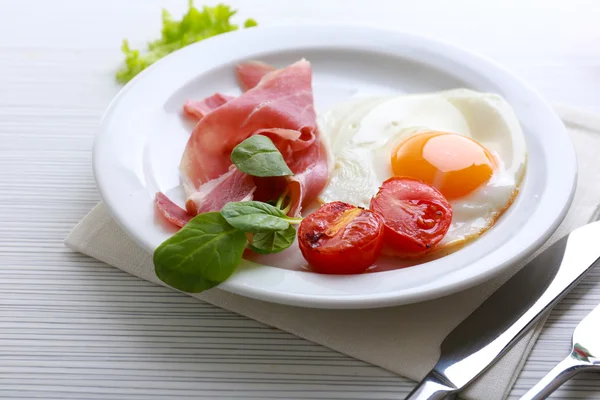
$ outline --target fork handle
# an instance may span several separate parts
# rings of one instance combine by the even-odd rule
[[[546,398],[559,387],[577,373],[589,367],[589,364],[576,359],[573,352],[571,354],[559,363],[532,388],[523,396],[519,400],[542,400]]]

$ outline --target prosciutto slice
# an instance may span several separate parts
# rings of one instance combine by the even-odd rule
[[[169,199],[166,195],[161,192],[156,193],[155,202],[156,207],[161,214],[170,222],[178,227],[182,227],[188,223],[194,216],[201,213],[220,210],[227,203],[232,202],[252,200],[256,187],[251,177],[232,166],[228,172],[220,177],[210,181],[203,185],[198,191],[194,191],[188,199],[186,203],[186,209],[183,209]]]
[[[193,191],[186,203],[186,207],[189,213],[195,215],[206,212],[221,210],[224,205],[231,202],[252,200],[254,191],[257,190],[252,177],[240,171],[233,164],[227,173],[202,185],[197,191]]]
[[[155,199],[155,204],[157,208],[164,217],[170,222],[175,225],[179,227],[183,227],[193,216],[173,202],[165,195],[161,192],[157,192]]]
[[[290,214],[299,215],[303,204],[313,201],[324,187],[329,176],[328,153],[318,131],[312,93],[312,73],[310,63],[302,60],[280,70],[263,63],[250,62],[239,65],[236,70],[240,84],[245,92],[237,98],[216,94],[200,102],[186,103],[186,112],[197,117],[199,121],[191,135],[183,155],[180,166],[184,187],[188,196],[186,207],[189,215],[210,211],[219,211],[227,202],[256,199],[264,201],[278,198],[286,190],[291,202]],[[258,133],[271,138],[295,176],[280,178],[252,178],[236,169],[229,158],[233,148],[247,138]]]
[[[199,101],[187,100],[184,105],[184,113],[190,117],[199,120],[203,118],[207,114],[229,101],[236,97],[217,93],[211,96]]]
[[[303,203],[313,200],[325,185],[328,177],[327,152],[318,132],[311,85],[312,72],[309,62],[302,60],[283,69],[266,72],[266,68],[261,68],[263,75],[258,84],[237,98],[230,100],[205,116],[199,121],[188,142],[180,165],[180,169],[185,179],[190,199],[187,204],[188,211],[192,213],[205,208],[203,203],[205,196],[195,196],[193,190],[200,192],[206,189],[204,185],[228,172],[231,166],[230,154],[234,147],[251,135],[262,134],[271,138],[283,155],[286,162],[295,175],[287,179],[285,183],[291,195],[293,214],[299,214]],[[275,198],[281,193],[268,193],[281,187],[281,179],[254,179],[258,194]],[[249,69],[238,68],[238,73]],[[218,190],[224,190],[222,184]]]
[[[312,141],[296,142],[296,146],[291,145],[285,146],[283,142],[288,139],[292,143],[300,137],[299,131],[286,131],[281,128],[255,132],[255,134],[262,134],[271,138],[285,157],[287,164],[295,174],[293,177],[279,178],[269,178],[265,179],[255,178],[258,182],[258,190],[255,196],[257,200],[266,201],[273,199],[273,193],[281,193],[287,186],[291,204],[290,215],[300,215],[302,200],[307,198],[307,202],[317,197],[323,188],[328,178],[329,174],[327,159],[327,150],[322,141],[311,147]],[[244,90],[249,90],[256,86],[264,76],[276,68],[259,61],[250,61],[237,66],[236,70],[240,84]],[[304,152],[302,145],[309,143]]]
[[[287,188],[291,208],[289,214],[296,216],[300,215],[302,205],[314,200],[323,189],[329,177],[328,154],[324,143],[316,136],[317,130],[313,132],[311,137],[302,139],[302,134],[298,131],[279,129],[272,129],[268,130],[260,130],[255,133],[269,137],[274,143],[283,156],[288,166],[294,174],[293,176],[277,178],[254,178],[257,187],[256,200],[265,201],[276,199]]]
[[[251,89],[257,85],[264,75],[276,69],[276,68],[268,64],[258,61],[250,61],[236,65],[236,74],[241,88],[244,91]],[[199,120],[207,114],[236,97],[218,93],[213,94],[213,95],[198,101],[188,100],[184,103],[184,113],[190,117]]]
[[[268,73],[275,70],[276,68],[268,64],[258,61],[250,61],[243,63],[239,64],[236,68],[236,72],[239,84],[243,91],[246,91],[253,88],[258,85],[261,79]]]
[[[306,147],[314,141],[317,127],[311,87],[311,69],[308,61],[299,61],[291,66],[271,72],[264,76],[256,87],[249,90],[242,95],[228,102],[202,118],[194,129],[185,149],[180,166],[182,172],[197,189],[207,181],[217,178],[228,171],[231,164],[230,155],[234,147],[248,137],[259,132],[274,129],[298,132],[298,138],[292,141],[297,146]]]

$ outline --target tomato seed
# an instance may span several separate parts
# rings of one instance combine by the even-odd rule
[[[436,223],[435,220],[431,219],[423,219],[420,215],[417,219],[417,224],[428,229],[433,227]]]

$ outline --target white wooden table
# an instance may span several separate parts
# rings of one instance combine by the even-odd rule
[[[387,372],[274,329],[135,278],[64,248],[62,241],[72,226],[100,200],[91,172],[92,139],[105,107],[119,89],[112,76],[121,59],[119,51],[121,38],[128,37],[137,45],[158,35],[161,6],[178,15],[188,6],[186,0],[98,0],[0,0],[0,398],[89,399],[231,399],[235,398],[304,399],[400,399],[414,384]],[[534,1],[416,0],[230,0],[243,17],[253,17],[263,24],[283,24],[291,20],[345,20],[389,26],[440,37],[489,56],[517,72],[553,102],[569,104],[600,113],[600,3],[596,0]],[[579,286],[553,313],[510,397],[516,399],[567,352],[572,328],[600,299],[600,274],[594,273],[593,279]],[[553,399],[600,399],[599,376],[582,375],[554,394]]]

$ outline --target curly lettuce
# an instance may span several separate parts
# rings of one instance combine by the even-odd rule
[[[161,38],[148,43],[148,49],[144,52],[130,48],[128,41],[124,39],[121,49],[125,56],[124,66],[116,74],[116,80],[121,83],[126,83],[150,65],[174,51],[201,40],[238,29],[238,25],[230,23],[230,18],[238,12],[226,4],[219,4],[213,7],[205,6],[200,10],[192,6],[194,1],[190,0],[188,11],[180,21],[174,20],[167,10],[163,10],[162,16],[163,26],[161,33]],[[252,19],[247,19],[244,23],[244,28],[256,27],[257,22]]]

